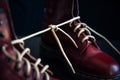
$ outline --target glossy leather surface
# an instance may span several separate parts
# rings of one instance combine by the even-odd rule
[[[79,39],[77,36],[77,34],[78,30],[75,34],[73,31],[73,30],[76,25],[77,24],[81,22],[79,19],[78,21],[74,21],[72,24],[73,27],[71,28],[70,29],[69,25],[62,26],[59,28],[61,28],[66,32],[74,39],[78,46],[78,48],[76,48],[70,40],[70,39],[60,32],[58,31],[56,31],[57,34],[67,55],[75,68],[75,69],[78,73],[81,72],[88,74],[92,76],[102,77],[103,78],[107,78],[107,77],[111,78],[119,74],[120,72],[120,67],[117,61],[112,57],[100,49],[98,45],[94,42],[90,40],[91,41],[86,41],[83,43],[81,43],[81,39],[85,36],[84,32]],[[77,9],[73,9],[78,7],[72,6],[76,4],[77,6],[77,0],[58,0],[56,3],[55,0],[49,1],[50,0],[45,0],[47,4],[46,7],[45,18],[44,23],[44,27],[42,28],[46,28],[51,24],[55,25],[57,24],[65,21],[71,18],[73,18],[73,14],[75,13],[77,14],[80,12],[78,11],[72,12],[75,10],[79,10]],[[52,34],[52,32],[48,31],[50,32],[45,33],[42,37],[43,42],[51,48],[56,49],[57,46],[58,48],[58,45]],[[52,54],[56,55],[53,53],[52,53]],[[48,51],[49,53],[49,48]],[[51,37],[48,37],[49,36]]]

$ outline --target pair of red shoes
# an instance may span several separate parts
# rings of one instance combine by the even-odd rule
[[[100,49],[97,44],[96,45],[95,39],[91,34],[90,30],[94,32],[90,27],[83,23],[79,20],[79,17],[73,17],[79,14],[78,8],[78,4],[77,0],[45,0],[45,4],[46,8],[45,10],[44,27],[42,28],[46,29],[45,33],[42,36],[42,41],[41,48],[42,50],[40,54],[43,59],[50,58],[54,59],[55,58],[60,60],[67,65],[68,68],[70,72],[77,80],[119,80],[120,74],[120,67],[118,63],[118,62],[106,53],[100,50]],[[10,11],[6,0],[0,0],[0,52],[0,80],[58,80],[58,79],[50,77],[53,73],[49,70],[48,69],[48,65],[44,66],[41,64],[39,64],[41,60],[40,59],[36,59],[30,55],[30,51],[28,48],[24,48],[24,42],[20,40],[17,40],[17,39],[13,30],[12,25],[13,27],[12,21],[10,15]],[[117,49],[115,48],[118,53],[119,53]],[[58,23],[63,23],[61,24]],[[65,63],[67,62],[68,64]]]

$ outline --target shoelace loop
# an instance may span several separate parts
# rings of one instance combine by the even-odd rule
[[[22,67],[22,63],[23,61],[26,65],[26,70],[27,68],[26,73],[27,77],[28,76],[32,73],[31,72],[32,67],[35,71],[35,75],[36,73],[35,78],[37,80],[39,80],[41,78],[41,74],[45,74],[46,80],[50,80],[50,76],[46,71],[49,67],[50,66],[46,65],[40,70],[38,66],[40,64],[41,60],[40,58],[37,59],[35,63],[31,63],[28,59],[24,57],[25,54],[29,54],[30,53],[30,49],[29,48],[25,48],[21,54],[14,46],[15,53],[16,51],[17,58],[12,57],[6,49],[7,49],[8,45],[4,45],[2,48],[2,50],[7,57],[8,57],[13,61],[17,63],[18,64],[16,64],[18,69],[21,69]],[[16,43],[20,43],[24,44],[24,42],[22,41],[18,40],[12,45],[18,44]]]
[[[78,35],[77,36],[80,37],[81,34],[86,31],[88,32],[88,35],[85,36],[84,38],[82,39],[82,42],[85,42],[87,40],[90,39],[90,38],[93,39],[94,41],[96,41],[95,37],[91,35],[91,32],[92,32],[104,40],[120,55],[120,51],[104,36],[93,29],[86,24],[81,22],[81,23],[78,23],[78,25],[74,28],[74,32],[76,32],[77,29],[81,28],[80,26],[83,25],[83,26],[86,26],[82,28],[78,33]],[[73,21],[72,21],[69,24],[70,27],[72,27],[72,23]],[[90,32],[90,31],[92,31]]]
[[[74,29],[73,31],[76,32],[79,28],[79,32],[77,34],[78,39],[82,34],[83,33],[85,33],[86,31],[87,35],[80,41],[83,43],[87,40],[92,39],[95,41],[96,41],[95,37],[91,35],[91,33],[87,28],[86,26],[88,26],[84,23],[78,23],[78,24]],[[70,26],[71,27],[73,26],[71,25],[72,23],[71,21]],[[82,27],[83,26],[85,27]]]

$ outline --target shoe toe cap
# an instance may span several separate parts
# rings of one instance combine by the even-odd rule
[[[101,53],[97,54],[97,55],[90,58],[86,61],[87,67],[88,69],[89,67],[90,72],[93,74],[100,76],[111,76],[109,77],[114,76],[115,76],[119,74],[120,72],[120,66],[116,60],[112,57],[105,53]]]

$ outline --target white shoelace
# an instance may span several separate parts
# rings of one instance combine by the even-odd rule
[[[5,55],[11,59],[12,60],[19,63],[17,63],[17,68],[20,69],[22,68],[22,62],[24,61],[26,65],[26,70],[27,68],[26,73],[26,75],[30,75],[31,73],[31,71],[32,67],[35,71],[36,75],[35,79],[38,80],[41,78],[41,74],[45,74],[46,80],[50,80],[50,76],[49,75],[46,71],[49,67],[50,66],[46,65],[40,70],[38,66],[40,64],[41,60],[40,58],[37,59],[35,63],[31,63],[28,59],[24,57],[25,54],[29,54],[30,53],[30,49],[29,48],[25,48],[21,54],[14,46],[15,53],[16,51],[17,59],[9,54],[9,52],[5,49],[9,46],[5,45],[2,47],[2,49]],[[17,40],[13,45],[17,44],[21,44],[21,41],[23,45],[24,44],[23,41],[18,40],[20,41]]]
[[[64,34],[72,41],[76,48],[78,48],[77,44],[76,43],[72,37],[59,27],[69,23],[70,24],[74,21],[78,19],[80,19],[79,15],[78,17],[74,17],[74,18],[64,22],[57,25],[51,25],[53,24],[49,25],[49,27],[43,30],[30,35],[23,38],[12,41],[12,43],[16,43],[18,41],[24,42],[23,41],[33,37],[44,33],[49,31],[50,29],[52,31],[53,35],[55,38],[62,53],[64,57],[68,63],[71,68],[74,74],[75,72],[75,70],[72,65],[65,52],[59,39],[56,33],[57,29],[58,30]],[[91,31],[106,41],[120,56],[120,51],[105,37],[91,28],[84,23],[79,23],[74,29],[73,31],[76,32],[76,30],[80,28],[80,29],[77,36],[80,37],[81,34],[86,31],[86,32],[89,34],[85,36],[82,40],[82,42],[87,41],[85,40],[89,40],[89,38],[92,38],[95,42],[95,40],[94,36],[92,36],[90,31]],[[81,25],[86,26],[82,28]]]
[[[91,38],[95,41],[96,41],[94,36],[92,36],[90,31],[85,27],[88,26],[84,23],[78,23],[78,25],[74,28],[74,32],[76,32],[78,28],[79,29],[80,29],[77,35],[78,39],[80,37],[82,33],[87,32],[87,35],[81,40],[82,42],[83,43],[90,38]],[[72,23],[73,22],[69,23],[72,24]],[[71,24],[70,27],[72,27]],[[83,28],[81,27],[84,26]]]
[[[63,55],[71,68],[74,74],[75,72],[75,71],[70,61],[65,53],[65,52],[62,46],[60,41],[55,32],[56,30],[57,29],[64,33],[65,35],[69,37],[72,42],[73,42],[76,47],[77,47],[77,45],[73,39],[69,36],[70,35],[66,33],[66,32],[59,28],[58,27],[62,26],[71,22],[80,18],[81,17],[76,17],[74,18],[69,20],[63,23],[56,25],[58,26],[54,25],[56,26],[52,25],[48,27],[48,28],[41,31],[35,33],[27,36],[20,39],[19,39],[12,41],[12,44],[16,44],[14,43],[19,42],[23,43],[25,39],[26,40],[29,39],[33,37],[44,33],[50,30],[51,30],[59,46],[61,50]]]

